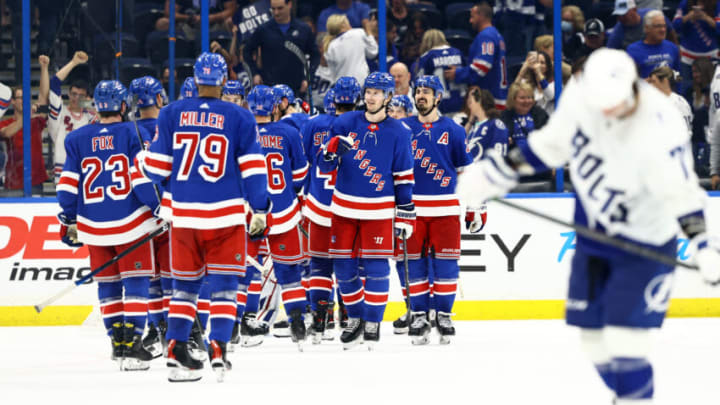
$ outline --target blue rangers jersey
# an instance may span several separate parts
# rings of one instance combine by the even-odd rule
[[[128,122],[108,124],[89,124],[69,133],[65,140],[66,160],[56,189],[58,201],[64,213],[68,218],[77,219],[78,238],[83,242],[90,245],[105,246],[117,245],[131,242],[140,238],[154,229],[156,222],[153,216],[153,211],[159,203],[149,181],[131,169],[134,157],[141,149],[134,125]],[[150,136],[140,129],[142,137]]]
[[[487,150],[494,149],[504,157],[507,153],[509,136],[507,128],[500,119],[488,119],[475,124],[467,137],[468,151],[474,160],[478,160],[484,156]]]
[[[413,200],[418,216],[441,216],[460,215],[460,204],[455,189],[458,175],[464,167],[472,163],[472,159],[466,150],[466,137],[465,130],[448,117],[442,116],[436,121],[431,123],[421,123],[416,115],[401,120],[410,127],[412,134],[411,146],[413,151],[415,184],[413,191]]]
[[[690,65],[699,57],[708,57],[712,59],[718,58],[718,44],[717,35],[720,30],[720,4],[717,4],[714,17],[715,25],[710,25],[706,21],[699,19],[694,21],[690,20],[684,23],[682,21],[682,16],[692,10],[688,5],[687,0],[682,0],[677,7],[676,13],[672,21],[672,26],[681,39],[679,46],[680,48],[681,62]],[[710,14],[709,9],[705,12]]]
[[[418,75],[433,75],[439,78],[445,89],[439,108],[442,113],[457,112],[463,109],[464,99],[467,87],[465,84],[450,83],[446,83],[444,78],[443,71],[450,66],[455,66],[459,67],[464,65],[465,61],[461,51],[455,48],[445,45],[428,50],[419,58],[418,67]]]
[[[475,85],[481,88],[489,90],[495,99],[496,107],[500,110],[504,110],[507,96],[508,83],[507,79],[506,52],[504,39],[494,26],[490,26],[478,33],[470,47],[469,54],[470,66],[457,68],[454,82]]]
[[[245,197],[253,210],[264,210],[268,209],[267,175],[264,155],[257,141],[258,129],[254,118],[249,111],[236,105],[213,98],[190,98],[174,102],[161,110],[157,123],[157,132],[145,161],[146,173],[154,183],[162,183],[168,176],[168,188],[172,192],[165,191],[160,212],[161,217],[172,220],[174,228],[217,229],[245,223]],[[243,190],[253,190],[244,195]]]
[[[136,121],[139,128],[143,128],[145,131],[140,133],[147,134],[148,137],[143,139],[147,147],[152,141],[153,136],[156,132],[157,120],[156,118],[148,118],[144,119],[140,119]]]
[[[309,118],[307,114],[301,113],[292,113],[282,117],[281,120],[288,125],[292,126],[294,128],[298,131],[300,131]]]
[[[321,148],[330,138],[332,124],[337,119],[335,115],[324,114],[310,118],[303,129],[302,134],[304,149],[311,165],[309,169],[306,185],[306,194],[303,209],[303,215],[318,225],[329,227],[331,223],[331,213],[330,208],[336,177],[336,170],[326,173],[322,172],[317,164],[314,164],[317,156],[322,154]]]
[[[323,153],[319,154],[316,161],[321,172],[330,172],[337,167],[336,183],[330,208],[332,213],[343,217],[359,219],[390,219],[394,217],[394,206],[412,203],[412,189],[414,182],[412,154],[410,144],[410,129],[402,122],[389,117],[378,123],[368,122],[363,111],[353,111],[336,118],[331,129],[331,134],[351,137],[354,141],[352,149],[339,158],[329,162],[324,160]]]
[[[270,234],[280,234],[295,228],[301,219],[300,206],[297,195],[303,187],[308,170],[308,164],[303,149],[300,136],[297,130],[283,122],[260,123],[258,139],[265,157],[268,176],[268,188],[272,201],[272,220]]]

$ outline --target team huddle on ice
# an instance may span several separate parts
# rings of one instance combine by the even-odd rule
[[[309,335],[315,345],[333,338],[336,301],[344,350],[362,343],[370,349],[378,342],[389,291],[391,258],[395,259],[402,286],[408,278],[411,318],[404,316],[394,323],[396,333],[408,332],[414,344],[428,344],[433,323],[445,345],[455,333],[451,318],[459,272],[461,205],[454,191],[459,173],[474,160],[466,147],[466,130],[436,110],[445,89],[436,76],[420,76],[415,83],[415,104],[419,115],[396,120],[387,114],[395,84],[390,74],[372,72],[362,84],[352,77],[341,77],[325,97],[325,113],[311,117],[293,109],[294,96],[288,86],[256,86],[245,96],[242,85],[228,80],[224,59],[206,52],[196,59],[194,78],[188,79],[181,90],[182,99],[169,104],[160,83],[150,76],[134,80],[127,91],[118,81],[101,81],[93,92],[100,122],[71,132],[65,140],[66,160],[57,186],[63,241],[74,246],[89,245],[91,268],[100,266],[167,221],[170,231],[139,247],[96,276],[101,313],[113,347],[113,356],[125,371],[149,369],[149,361],[165,352],[172,382],[200,380],[203,359],[208,357],[220,380],[231,365],[226,356],[237,342],[249,347],[261,343],[277,313],[277,301],[283,301],[290,338],[300,347]],[[482,229],[486,217],[482,205],[467,211],[466,223],[474,233]],[[124,123],[126,113],[140,118]],[[365,111],[355,111],[362,99]]]

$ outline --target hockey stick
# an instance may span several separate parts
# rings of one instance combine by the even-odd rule
[[[124,250],[96,269],[95,269],[66,288],[39,304],[34,306],[35,310],[39,313],[46,307],[72,291],[78,286],[84,283],[95,275],[99,273],[125,256],[141,246],[169,229],[169,225],[167,222],[163,222],[161,226],[138,241],[131,246]]]
[[[301,223],[298,223],[297,227],[303,235],[304,236],[309,239],[309,234],[307,230],[303,227]]]
[[[618,239],[599,232],[582,225],[568,223],[559,219],[545,214],[502,199],[493,199],[492,201],[531,215],[538,217],[559,225],[573,229],[579,234],[595,241],[607,244],[630,253],[650,259],[662,264],[680,267],[693,270],[700,270],[697,266],[679,261],[672,257],[664,255],[635,243]]]
[[[409,269],[408,261],[407,246],[407,235],[405,230],[402,231],[403,249],[404,272],[405,286],[405,299],[407,308],[406,317],[408,324],[412,323],[411,322],[411,317],[410,294]]]

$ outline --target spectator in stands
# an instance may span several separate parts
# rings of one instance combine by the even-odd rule
[[[504,157],[507,153],[507,147],[509,139],[507,128],[500,119],[500,113],[495,107],[495,101],[489,91],[475,87],[469,89],[466,99],[466,110],[468,119],[464,126],[467,135],[468,145],[468,149],[474,159],[478,159],[482,157],[488,149],[494,149]]]
[[[66,107],[63,102],[61,84],[77,66],[87,63],[88,55],[82,51],[77,51],[69,62],[62,67],[54,76],[50,79],[48,67],[50,59],[43,54],[39,58],[41,73],[38,98],[49,101],[49,115],[47,123],[48,131],[54,147],[52,162],[54,167],[54,178],[56,185],[59,180],[66,159],[65,140],[68,134],[72,131],[88,124],[95,122],[99,119],[87,101],[88,91],[88,84],[83,81],[76,81],[71,83],[68,95],[69,102]]]
[[[401,46],[400,55],[400,61],[410,66],[414,64],[420,55],[420,50],[419,50],[422,38],[427,29],[429,28],[426,16],[419,11],[412,14],[411,24],[407,31]]]
[[[200,2],[196,0],[175,0],[175,13],[176,29],[183,32],[187,38],[193,40],[199,33],[201,25],[201,13]],[[209,0],[209,25],[211,31],[215,31],[224,30],[225,20],[233,17],[237,9],[238,4],[236,0]],[[155,24],[155,29],[159,31],[167,31],[169,27],[169,0],[165,0],[165,6],[164,10],[165,16],[158,19]]]
[[[511,85],[508,94],[507,105],[507,109],[501,113],[501,119],[509,131],[509,143],[519,145],[527,142],[527,137],[533,130],[542,128],[548,122],[548,114],[541,108],[536,105],[534,99],[534,90],[531,85],[526,83],[516,82]]]
[[[397,29],[397,38],[398,42],[402,43],[411,24],[411,15],[408,9],[406,0],[392,0],[390,11],[387,16],[387,21],[392,22]]]
[[[683,0],[679,4],[672,22],[673,27],[678,33],[680,37],[679,45],[681,58],[680,73],[684,80],[683,86],[688,86],[692,75],[691,70],[692,63],[699,57],[718,58],[718,35],[720,27],[712,16],[714,15],[720,22],[720,4],[715,0]]]
[[[16,87],[11,90],[13,96],[11,102],[14,111],[13,117],[0,122],[0,138],[7,143],[8,159],[6,166],[5,188],[11,190],[18,190],[23,188],[23,146],[24,142],[23,133],[23,92],[21,87]],[[31,117],[31,157],[32,161],[31,176],[32,194],[42,194],[42,183],[46,181],[48,177],[42,152],[42,132],[46,125],[46,116],[36,113],[38,104],[32,106],[33,111]],[[47,100],[39,98],[38,103],[47,106]]]
[[[572,63],[574,63],[581,58],[589,56],[592,52],[604,46],[606,37],[604,26],[601,20],[594,18],[586,21],[582,37],[582,45],[572,54],[565,53]]]
[[[505,43],[503,38],[500,34],[492,25],[492,10],[487,3],[479,3],[471,8],[470,22],[474,30],[478,32],[470,48],[468,57],[470,65],[466,67],[458,67],[452,66],[444,71],[443,75],[446,81],[471,85],[475,85],[481,88],[488,89],[494,96],[498,110],[504,110],[507,94],[507,63],[505,55]]]
[[[693,115],[692,110],[686,99],[680,95],[674,92],[675,86],[679,78],[679,73],[668,66],[661,66],[654,69],[647,78],[647,82],[651,84],[667,96],[682,115],[687,126],[688,142],[692,137],[692,127]]]
[[[691,85],[686,92],[685,96],[692,108],[693,114],[693,143],[706,142],[707,134],[706,132],[709,120],[710,92],[710,85],[712,81],[715,68],[710,58],[704,57],[700,57],[693,62],[692,69],[692,81]]]
[[[555,89],[553,77],[552,59],[544,52],[530,51],[519,72],[514,83],[528,83],[533,89],[533,95],[536,105],[541,108],[549,115],[554,111],[554,105]]]
[[[638,8],[651,9],[658,10],[662,11],[663,5],[663,1],[661,0],[638,0],[637,3]]]
[[[583,43],[583,34],[585,23],[585,18],[581,9],[578,6],[572,5],[562,7],[562,18],[561,25],[563,41],[563,55],[565,56],[574,55]]]
[[[420,49],[421,55],[418,63],[417,76],[426,75],[434,75],[439,77],[443,77],[443,71],[452,66],[459,67],[464,64],[463,52],[456,48],[450,46],[442,31],[435,29],[430,29],[424,35],[422,40]],[[445,90],[439,106],[440,113],[447,114],[459,112],[463,108],[465,95],[467,86],[463,84],[450,83],[445,85]]]
[[[386,22],[386,67],[388,67],[399,61],[399,53],[397,45],[396,47],[397,37],[397,29],[393,22],[389,18]],[[379,70],[379,54],[378,57],[367,61],[369,69],[371,72]],[[379,34],[376,34],[375,38],[376,42],[379,41]]]
[[[644,15],[653,9],[638,9],[635,0],[616,0],[613,15],[616,15],[618,21],[613,28],[607,42],[607,47],[617,49],[625,49],[632,43],[639,41],[644,37],[643,22]],[[667,29],[667,38],[670,42],[677,43],[677,37],[675,33],[672,29]],[[666,27],[670,27],[670,21],[666,19]]]
[[[291,17],[292,0],[271,0],[271,8],[273,15],[273,20],[257,29],[250,37],[245,45],[243,53],[245,62],[249,65],[253,73],[253,85],[263,84],[271,86],[277,84],[287,84],[298,95],[306,94],[309,84],[307,80],[308,76],[306,54],[310,55],[310,72],[315,70],[319,61],[319,54],[312,31],[308,25]],[[259,61],[255,53],[259,50],[260,57]]]
[[[318,32],[326,32],[327,20],[332,14],[343,14],[347,16],[352,28],[363,28],[369,22],[370,6],[359,1],[347,0],[336,0],[336,4],[321,11],[317,21],[317,28]]]
[[[661,11],[657,10],[652,10],[645,14],[643,21],[645,36],[643,40],[632,43],[627,48],[627,52],[634,60],[638,68],[638,73],[641,78],[647,78],[654,68],[664,65],[670,66],[674,70],[679,70],[680,56],[678,46],[665,39],[666,35],[666,24],[665,17]]]
[[[366,59],[372,59],[378,57],[378,45],[375,39],[377,32],[377,20],[373,20],[364,26],[367,28],[352,28],[346,16],[342,14],[334,14],[327,19],[327,34],[323,40],[324,57],[332,73],[332,83],[336,82],[340,77],[347,76],[353,77],[362,84],[369,73],[369,69]]]
[[[168,67],[164,67],[161,78],[161,82],[167,94],[169,95],[170,72]],[[179,93],[180,86],[177,80],[177,72],[175,69],[174,74],[174,82],[175,96]]]
[[[533,38],[544,33],[544,15],[545,7],[552,7],[552,0],[496,0],[494,8],[495,20],[501,33],[507,44],[507,54],[508,58],[516,60],[524,57],[531,49]]]
[[[317,45],[320,55],[320,61],[317,68],[314,72],[312,79],[311,94],[313,106],[323,106],[326,93],[333,87],[334,83],[332,73],[325,59],[323,49],[323,40],[326,33],[321,33],[318,37]]]
[[[533,46],[533,50],[537,52],[543,52],[549,55],[553,60],[554,56],[554,40],[552,35],[542,35],[535,38]]]
[[[389,72],[393,77],[395,82],[395,89],[394,96],[399,96],[406,95],[412,100],[414,106],[414,95],[413,90],[410,84],[411,80],[411,76],[408,67],[403,62],[398,62],[390,67]]]

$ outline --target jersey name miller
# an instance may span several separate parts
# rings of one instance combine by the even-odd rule
[[[181,112],[179,126],[209,127],[221,130],[224,129],[225,118],[222,114],[191,111],[184,111],[186,112]]]

